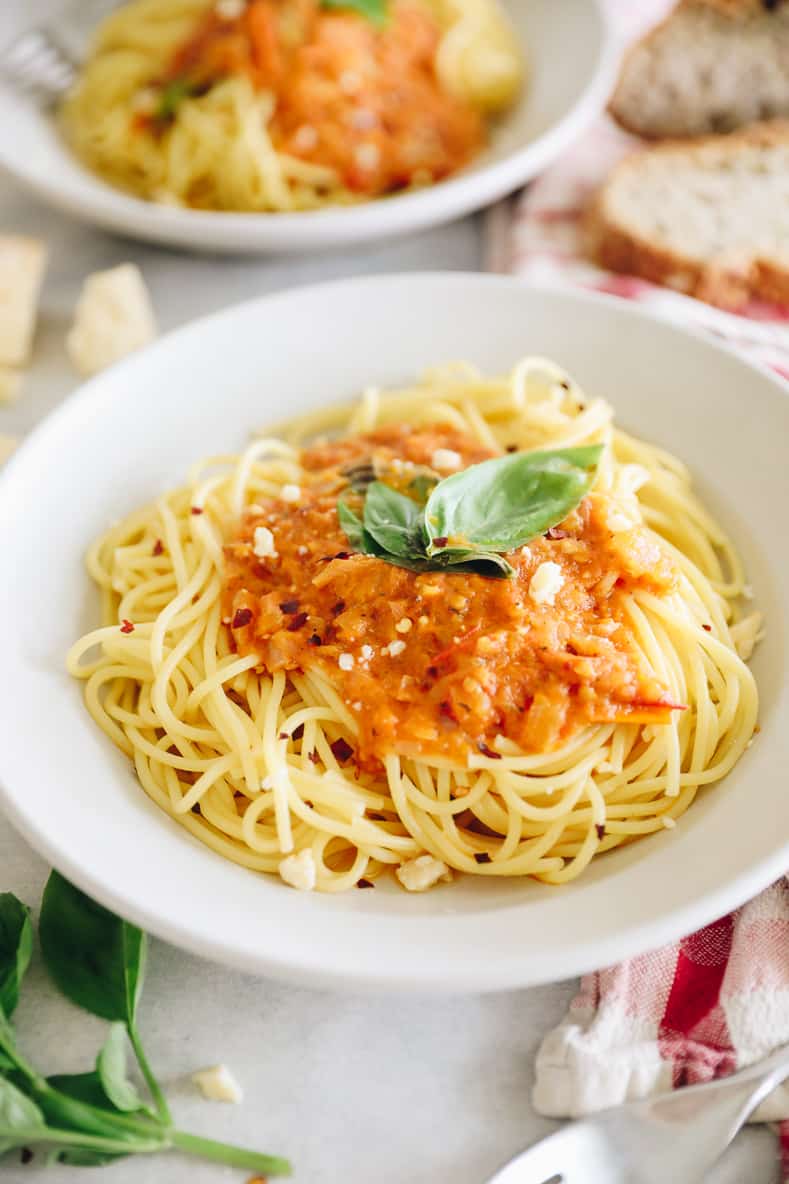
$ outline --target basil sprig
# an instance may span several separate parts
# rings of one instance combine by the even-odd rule
[[[54,871],[44,893],[38,931],[45,963],[57,986],[68,998],[95,1015],[114,1022],[91,1071],[45,1078],[22,1054],[11,1022],[31,954],[33,933],[29,912],[11,893],[0,894],[0,1155],[20,1148],[25,1156],[33,1147],[42,1153],[42,1161],[84,1166],[100,1166],[124,1156],[177,1150],[268,1176],[290,1174],[290,1164],[282,1159],[175,1130],[164,1095],[145,1058],[137,1028],[136,1014],[143,983],[147,935],[89,899]],[[126,1073],[126,1042],[133,1050],[154,1105],[147,1105]]]
[[[385,23],[387,14],[387,0],[321,0],[321,7],[328,10],[352,11],[364,17],[376,25],[381,25]]]
[[[603,449],[602,444],[566,449],[517,453],[485,461],[445,478],[423,492],[428,496],[424,505],[377,480],[366,484],[362,517],[350,506],[350,490],[338,502],[338,517],[354,549],[410,570],[471,572],[493,578],[512,577],[514,570],[503,554],[514,551],[558,524],[576,507],[594,483]]]

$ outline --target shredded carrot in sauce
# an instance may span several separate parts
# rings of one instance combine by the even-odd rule
[[[221,79],[244,75],[257,90],[271,92],[277,101],[269,130],[276,150],[334,170],[345,187],[361,195],[371,196],[441,179],[465,165],[484,144],[484,119],[471,105],[446,93],[436,74],[435,59],[442,32],[430,13],[412,0],[392,0],[386,23],[380,27],[356,13],[322,10],[317,0],[252,0],[238,17],[224,18],[211,8],[187,43],[173,55],[164,83],[183,83],[190,93],[198,93]]]
[[[612,500],[594,491],[554,530],[507,556],[516,573],[512,579],[493,579],[473,574],[417,573],[354,552],[337,518],[337,498],[348,485],[348,472],[372,464],[378,473],[406,474],[422,471],[438,448],[457,451],[465,467],[492,455],[472,438],[440,424],[414,429],[401,424],[305,449],[301,457],[305,478],[297,504],[275,498],[247,512],[235,538],[227,546],[223,610],[240,653],[258,653],[263,671],[319,670],[339,692],[359,725],[358,764],[372,768],[390,751],[415,758],[441,755],[462,760],[471,750],[495,757],[497,737],[505,736],[527,752],[549,751],[584,727],[595,722],[666,723],[675,704],[638,649],[624,607],[624,598],[641,588],[662,596],[674,586],[676,574],[670,560],[644,527],[613,531],[607,523]],[[531,577],[545,560],[559,564],[563,581],[553,603],[538,603],[529,592]],[[255,556],[254,535],[260,525],[271,531],[276,555]]]

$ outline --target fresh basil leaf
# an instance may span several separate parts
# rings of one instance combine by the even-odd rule
[[[340,524],[347,536],[351,545],[357,550],[366,553],[363,522],[348,505],[344,493],[339,499],[337,505],[337,511]]]
[[[30,961],[32,950],[32,929],[27,908],[11,893],[2,893],[0,897],[0,1005],[7,1019],[11,1017],[17,1005],[22,981]]]
[[[425,555],[425,545],[422,508],[413,500],[381,482],[376,481],[369,486],[364,505],[364,529],[385,551],[389,556],[414,560],[424,559]]]
[[[146,951],[146,934],[92,900],[53,870],[44,892],[39,927],[40,940],[45,962],[57,986],[69,999],[97,1016],[112,1021],[121,1021],[133,1028],[143,980]]]
[[[0,1073],[5,1073],[15,1069],[14,1063],[0,1048]]]
[[[145,1108],[143,1102],[134,1086],[126,1077],[126,1030],[123,1024],[115,1024],[111,1027],[109,1035],[97,1058],[96,1071],[104,1094],[117,1111],[132,1112]]]
[[[385,23],[387,16],[387,0],[321,0],[321,7],[327,10],[352,11],[370,20],[373,24],[380,25]]]
[[[13,1084],[6,1078],[0,1078],[0,1153],[31,1140],[31,1134],[47,1129],[44,1115],[35,1102]]]
[[[103,1088],[100,1077],[95,1071],[82,1074],[53,1076],[46,1081],[47,1088],[36,1092],[36,1100],[50,1126],[63,1129],[76,1131],[84,1135],[111,1139],[132,1146],[142,1138],[149,1139],[147,1121],[142,1119],[138,1129],[130,1125],[126,1114],[112,1109]],[[161,1131],[161,1126],[152,1124],[150,1128],[153,1138]]]
[[[463,549],[447,548],[437,552],[427,560],[428,570],[440,571],[449,569],[452,573],[467,572],[481,575],[491,578],[511,578],[514,574],[514,569],[504,557],[493,552],[477,552]]]
[[[437,550],[435,539],[450,538],[455,546],[484,551],[505,552],[515,550],[560,522],[576,507],[592,486],[603,449],[602,444],[558,450],[517,453],[481,462],[442,480],[432,492],[425,508],[425,519],[429,539],[427,551],[432,557]]]
[[[160,93],[158,103],[153,118],[160,123],[167,123],[174,119],[183,101],[197,93],[197,88],[195,82],[182,78],[177,78],[166,84]]]
[[[106,1094],[100,1077],[97,1071],[93,1070],[79,1074],[60,1074],[47,1077],[47,1083],[52,1089],[72,1100],[102,1110],[111,1104]]]

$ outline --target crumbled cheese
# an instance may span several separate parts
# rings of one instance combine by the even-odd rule
[[[609,508],[606,517],[606,523],[609,530],[616,533],[632,530],[637,524],[637,520],[623,509],[614,505]]]
[[[153,87],[148,86],[140,89],[133,96],[131,102],[131,108],[134,113],[145,116],[152,116],[156,111],[160,101],[160,93]]]
[[[357,700],[352,705],[353,709],[358,712],[362,710],[363,705],[362,702]]]
[[[339,77],[339,85],[341,90],[347,94],[354,94],[359,90],[362,84],[362,79],[359,73],[353,70],[344,70]]]
[[[217,16],[226,21],[232,21],[241,17],[246,9],[246,0],[216,0],[214,10]]]
[[[748,661],[751,657],[756,645],[764,638],[763,621],[763,614],[755,610],[730,627],[730,634],[736,650],[740,658],[744,661]]]
[[[429,619],[428,615],[422,614],[418,619],[418,623],[420,627],[426,627],[429,623]]]
[[[259,558],[263,558],[276,557],[278,553],[276,551],[273,533],[270,529],[264,526],[260,526],[255,529],[253,539],[253,550],[255,555]]]
[[[317,146],[319,139],[316,129],[311,124],[302,124],[296,131],[293,137],[293,146],[298,151],[308,152],[312,150]]]
[[[19,438],[6,434],[0,433],[0,464],[4,463],[12,454],[18,446],[19,442]]]
[[[373,647],[368,644],[366,644],[361,647],[361,655],[364,660],[368,661],[372,658],[373,654]]]
[[[243,1090],[225,1065],[218,1065],[194,1073],[191,1079],[199,1088],[206,1099],[216,1101],[239,1104],[243,1101]]]
[[[413,624],[410,618],[406,617],[398,621],[395,627],[396,631],[402,634],[405,634],[411,631]]]
[[[381,155],[379,147],[375,143],[369,142],[364,142],[356,148],[354,155],[355,161],[358,167],[364,170],[373,170],[379,166]]]
[[[429,854],[425,854],[410,860],[400,865],[396,870],[396,877],[408,892],[420,892],[425,891],[434,886],[441,879],[450,875],[449,869],[446,864]]]
[[[48,253],[43,243],[32,238],[0,235],[0,365],[21,366],[29,360],[37,315],[39,295]]]
[[[547,561],[540,564],[531,579],[529,586],[529,594],[535,603],[553,605],[557,594],[563,586],[564,580],[560,566],[552,561]]]
[[[0,405],[13,403],[18,399],[21,393],[24,377],[21,373],[13,369],[0,365]]]
[[[455,471],[460,468],[462,461],[460,454],[454,450],[444,448],[440,448],[435,450],[431,458],[431,467],[441,472],[448,472]]]
[[[674,829],[676,826],[676,822],[674,818],[668,815],[662,816],[662,824],[664,828],[669,829]]]
[[[353,669],[355,663],[353,654],[347,653],[343,653],[339,655],[338,662],[339,668],[345,671],[349,671]]]
[[[299,485],[293,484],[285,484],[280,491],[280,498],[287,503],[295,503],[299,501],[301,497],[301,489]]]
[[[393,641],[388,645],[387,650],[390,656],[394,657],[402,653],[406,648],[406,643],[403,641],[398,639]]]
[[[285,883],[301,891],[312,891],[316,884],[316,868],[314,858],[311,850],[307,848],[299,852],[288,856],[279,863],[279,875]]]
[[[76,308],[74,324],[67,338],[68,353],[76,369],[86,377],[94,374],[150,342],[157,334],[150,298],[139,268],[132,264],[125,264],[107,271],[93,274],[86,279]]]
[[[309,548],[304,545],[300,545],[297,550],[297,553],[301,556],[306,556],[309,552]]]
[[[354,129],[360,131],[370,131],[377,127],[378,123],[378,118],[374,111],[364,108],[358,108],[351,113],[349,122]]]
[[[273,789],[273,778],[269,775],[268,775],[262,779],[260,783],[260,791],[267,791]]]

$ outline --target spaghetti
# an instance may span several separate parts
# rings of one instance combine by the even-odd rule
[[[153,201],[205,209],[236,211],[294,211],[352,202],[440,180],[467,164],[484,144],[487,118],[511,106],[523,81],[523,63],[512,32],[494,0],[379,0],[386,19],[375,23],[356,0],[198,0],[132,0],[110,16],[100,27],[92,54],[62,110],[62,127],[71,147],[88,166],[115,185]]]
[[[242,455],[213,457],[193,470],[188,484],[115,525],[91,548],[87,567],[102,592],[104,625],[81,639],[68,656],[69,671],[85,682],[85,701],[96,722],[133,761],[142,787],[159,806],[221,855],[252,869],[276,873],[297,886],[332,892],[370,883],[391,867],[407,888],[425,888],[452,871],[485,876],[530,876],[555,885],[577,878],[596,855],[674,825],[702,788],[720,780],[742,755],[756,727],[758,694],[746,661],[760,632],[759,613],[740,614],[748,591],[738,555],[693,494],[688,473],[675,458],[618,430],[603,400],[588,401],[564,373],[544,359],[527,358],[506,378],[490,379],[463,365],[432,372],[416,387],[388,392],[368,391],[360,403],[316,412],[284,425],[276,438],[256,439]],[[510,555],[512,579],[407,570],[343,546],[335,505],[350,472],[371,460],[391,473],[470,464],[508,451],[566,448],[604,445],[594,489],[561,524]],[[547,564],[560,572],[560,590],[543,594],[534,577]]]

